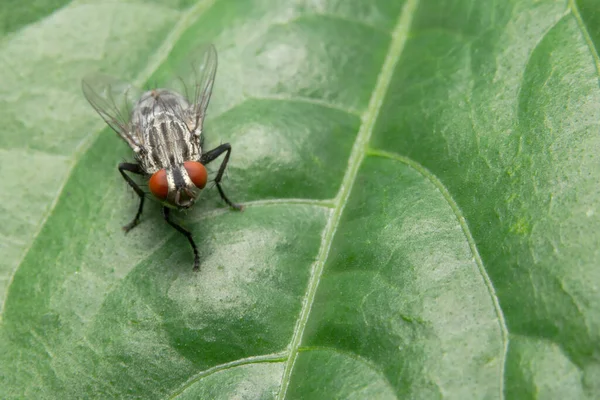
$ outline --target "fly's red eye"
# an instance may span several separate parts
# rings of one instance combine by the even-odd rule
[[[204,188],[207,182],[207,172],[204,166],[200,162],[192,161],[184,161],[184,167],[187,171],[188,175],[195,186],[201,189]]]
[[[163,200],[167,198],[168,192],[168,184],[166,172],[163,168],[152,175],[149,181],[149,188],[152,193],[158,198]]]

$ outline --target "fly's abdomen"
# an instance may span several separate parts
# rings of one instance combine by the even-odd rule
[[[170,113],[177,116],[181,116],[186,115],[189,108],[189,103],[181,94],[165,89],[156,89],[145,92],[136,104],[133,111],[132,117],[132,121],[140,126],[147,124],[151,118],[163,113]]]

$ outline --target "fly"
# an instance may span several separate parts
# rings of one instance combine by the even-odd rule
[[[205,187],[208,178],[205,166],[225,153],[214,181],[222,200],[234,209],[241,210],[242,206],[232,202],[223,191],[221,181],[229,160],[232,148],[228,142],[203,153],[203,125],[215,78],[217,66],[217,54],[213,45],[207,45],[196,54],[200,57],[189,64],[193,80],[189,86],[182,78],[172,86],[179,86],[180,91],[162,88],[150,90],[143,93],[130,84],[105,75],[98,74],[90,75],[82,80],[82,89],[87,100],[103,119],[132,148],[136,163],[120,163],[118,169],[123,178],[133,189],[140,200],[136,216],[123,229],[127,232],[139,224],[146,195],[129,174],[137,174],[147,179],[150,191],[162,204],[163,217],[167,223],[187,238],[192,248],[194,256],[194,270],[198,270],[200,262],[197,246],[190,231],[184,228],[171,218],[171,209],[182,210],[190,208],[197,199],[199,191]]]

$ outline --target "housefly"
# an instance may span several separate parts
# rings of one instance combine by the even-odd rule
[[[213,44],[201,48],[185,68],[188,76],[179,76],[169,88],[161,88],[141,92],[132,85],[102,74],[91,75],[82,79],[82,89],[87,100],[104,120],[133,150],[136,163],[120,163],[118,169],[123,178],[133,189],[140,200],[137,212],[132,221],[122,228],[127,232],[138,225],[143,209],[146,194],[129,174],[137,174],[147,179],[149,190],[162,204],[162,212],[166,222],[187,238],[194,252],[194,270],[199,270],[199,259],[198,250],[191,233],[171,219],[171,209],[182,210],[190,208],[207,182],[206,165],[225,153],[214,181],[221,198],[233,209],[241,210],[242,206],[231,202],[222,189],[221,181],[229,160],[232,148],[228,142],[208,151],[203,151],[203,125],[215,78],[217,66],[217,54]]]

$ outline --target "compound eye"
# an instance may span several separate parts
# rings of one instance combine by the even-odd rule
[[[167,175],[165,169],[161,169],[152,175],[149,181],[149,188],[153,195],[160,199],[165,200],[168,194],[168,186]]]
[[[192,161],[184,161],[184,167],[187,171],[188,175],[195,186],[201,189],[204,188],[207,182],[207,172],[204,166],[200,162]]]

